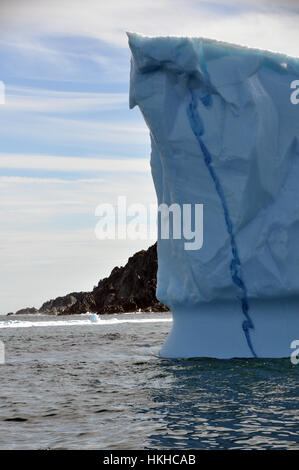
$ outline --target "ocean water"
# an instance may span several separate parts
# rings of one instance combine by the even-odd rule
[[[207,359],[187,360],[166,360],[158,357],[159,349],[171,326],[171,314],[135,314],[105,315],[98,324],[91,324],[87,315],[67,317],[26,316],[22,317],[0,317],[0,340],[5,343],[6,363],[0,366],[0,449],[251,449],[299,449],[299,434],[298,389],[299,365],[292,365],[289,359],[275,360],[250,359],[220,360]]]

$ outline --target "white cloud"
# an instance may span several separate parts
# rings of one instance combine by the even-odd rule
[[[104,49],[105,54],[100,52],[103,51],[101,43],[95,40],[94,48],[96,52],[92,52],[83,42],[81,47],[84,52],[70,52],[63,40],[58,46],[55,41],[56,35],[50,33],[46,37],[41,33],[26,30],[26,22],[24,27],[14,32],[12,39],[10,36],[11,30],[1,36],[0,41],[1,52],[6,52],[2,58],[2,72],[5,71],[8,76],[13,76],[17,75],[32,79],[54,80],[86,83],[91,82],[99,84],[104,83],[114,84],[123,83],[128,83],[129,77],[129,51],[125,54],[118,48],[113,49],[116,55]]]
[[[30,155],[0,154],[0,168],[21,169],[35,169],[68,172],[96,171],[99,172],[129,172],[140,173],[149,172],[149,159],[143,158],[132,158],[128,159],[112,158],[91,158],[69,157],[63,157],[43,155]]]
[[[28,114],[20,112],[10,112],[9,108],[1,112],[0,129],[0,133],[5,140],[9,137],[16,139],[16,137],[30,139],[33,143],[37,139],[43,141],[44,145],[47,143],[73,146],[77,144],[83,144],[87,152],[95,143],[99,144],[112,143],[132,145],[149,145],[149,133],[146,125],[142,121],[131,123],[116,120],[110,121],[98,118],[90,119],[92,117],[75,119],[73,115],[70,117],[57,117],[53,115],[34,113]]]
[[[94,111],[98,112],[110,110],[124,109],[128,108],[128,93],[103,93],[81,92],[59,91],[26,87],[22,87],[6,86],[6,96],[5,111],[12,111],[52,113],[66,113],[88,111]]]
[[[45,0],[29,0],[25,2],[8,2],[1,9],[2,23],[6,36],[12,31],[11,37],[20,37],[20,43],[24,42],[24,33],[31,37],[42,34],[73,34],[97,38],[118,46],[127,47],[125,31],[138,31],[148,35],[171,35],[204,36],[226,41],[239,43],[254,47],[275,50],[290,54],[297,54],[298,24],[298,16],[294,13],[299,11],[295,1],[257,1],[215,0],[211,3],[207,1],[177,0],[137,0],[100,2],[96,0],[53,0],[49,2]],[[229,7],[236,8],[229,16],[224,10]]]
[[[108,275],[114,266],[124,264],[129,256],[138,250],[152,244],[153,240],[97,240],[94,231],[98,219],[95,215],[95,207],[101,203],[117,204],[117,195],[127,196],[128,205],[136,202],[148,205],[155,203],[154,187],[149,172],[136,174],[128,173],[114,173],[104,179],[93,178],[90,180],[82,178],[72,181],[64,179],[52,178],[4,177],[0,177],[0,246],[1,268],[0,272],[1,294],[1,314],[28,305],[40,306],[45,300],[76,290],[89,290],[101,278]]]
[[[101,178],[80,178],[71,180],[60,178],[46,178],[34,177],[12,176],[0,176],[0,186],[2,182],[7,184],[18,183],[33,185],[58,184],[62,185],[66,184],[67,185],[71,185],[83,183],[91,184],[96,183],[96,184],[105,182],[105,179]]]
[[[16,233],[22,234],[28,227],[33,228],[39,233],[51,227],[51,231],[57,229],[56,222],[51,218],[59,214],[70,215],[82,214],[89,215],[93,218],[97,204],[104,203],[117,204],[117,196],[125,196],[130,203],[140,202],[146,204],[155,201],[154,188],[149,171],[138,175],[129,172],[111,173],[103,179],[99,178],[70,180],[59,178],[0,177],[0,212],[1,232],[10,227],[14,228],[19,223],[21,228]],[[40,223],[48,220],[50,225],[46,227]],[[74,219],[74,226],[80,225],[80,220]],[[29,212],[33,217],[28,219]]]
[[[121,145],[126,144],[134,146],[139,145],[149,145],[149,131],[139,115],[131,113],[126,120],[126,107],[123,103],[124,99],[123,94],[93,94],[52,92],[46,91],[43,96],[41,91],[39,99],[37,89],[32,99],[30,94],[23,93],[18,95],[8,96],[6,105],[2,106],[0,118],[0,134],[4,140],[10,137],[14,139],[21,138],[35,142],[37,138],[45,144],[49,143],[53,145],[61,144],[73,147],[78,144],[83,144],[87,152],[97,144],[102,144],[112,143]],[[105,112],[108,108],[116,113],[118,109],[122,108],[124,113],[121,117],[116,114],[105,116]],[[83,116],[75,112],[84,112]]]

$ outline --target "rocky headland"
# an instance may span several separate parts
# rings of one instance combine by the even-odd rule
[[[158,301],[155,294],[157,281],[157,246],[155,244],[146,250],[141,250],[128,259],[127,264],[123,267],[115,267],[112,271],[109,277],[100,280],[97,286],[90,292],[75,292],[47,301],[38,309],[33,307],[20,309],[15,313],[20,314],[72,315],[90,312],[100,314],[132,312],[140,311],[151,312],[158,312],[169,311],[165,305]]]

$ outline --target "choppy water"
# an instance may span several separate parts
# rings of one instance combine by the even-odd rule
[[[238,449],[258,448],[299,449],[298,398],[299,366],[292,365],[289,359],[277,360],[250,359],[246,360],[164,360],[157,357],[159,348],[171,326],[169,314],[133,314],[129,315],[105,316],[101,324],[91,324],[86,316],[66,317],[17,317],[18,323],[6,323],[17,318],[0,317],[0,340],[4,341],[6,349],[6,365],[0,365],[0,449],[165,449],[169,448]]]

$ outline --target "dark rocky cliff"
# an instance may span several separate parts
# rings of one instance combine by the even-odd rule
[[[20,310],[15,314],[38,313],[57,315],[67,315],[94,312],[99,314],[110,313],[132,312],[140,310],[157,312],[162,311],[166,311],[169,309],[156,299],[157,257],[156,243],[147,250],[140,251],[130,257],[127,263],[124,267],[115,267],[112,271],[109,277],[100,280],[97,286],[90,292],[76,292],[45,302],[40,309],[30,308]]]

